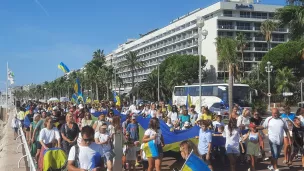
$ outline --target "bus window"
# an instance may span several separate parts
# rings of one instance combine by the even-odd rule
[[[191,86],[193,87],[189,87],[189,95],[192,96],[199,96],[199,86]]]
[[[175,87],[174,94],[176,96],[186,96],[186,92],[185,89],[186,91],[185,87]]]
[[[212,95],[213,91],[213,86],[203,86],[202,89],[202,96],[213,96],[213,93]]]

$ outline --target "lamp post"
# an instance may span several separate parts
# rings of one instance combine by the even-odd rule
[[[208,31],[204,29],[203,31],[202,29],[204,26],[204,19],[203,21],[202,17],[198,17],[197,19],[198,35],[198,46],[199,62],[199,110],[201,113],[200,109],[201,110],[202,103],[201,96],[202,92],[201,94],[201,89],[202,81],[201,83],[202,77],[202,67],[201,65],[202,61],[202,57],[201,48],[202,48],[201,44],[203,40],[205,40],[208,34]]]
[[[304,80],[303,78],[300,82],[301,88],[301,103],[300,101],[301,107],[304,107],[303,93],[303,86]]]
[[[268,61],[267,63],[267,67],[266,65],[265,70],[268,74],[268,95],[267,93],[268,97],[268,110],[269,112],[271,108],[270,107],[271,94],[270,91],[270,74],[273,70],[273,66],[272,66],[270,61]]]
[[[157,87],[158,93],[158,103],[160,100],[160,86],[159,81],[160,83],[159,78],[159,66],[160,64],[158,60],[157,59],[158,67],[157,65],[158,71],[158,89]]]

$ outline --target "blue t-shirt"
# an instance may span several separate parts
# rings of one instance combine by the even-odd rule
[[[180,115],[179,118],[181,122],[181,123],[183,127],[184,122],[188,121],[189,123],[190,121],[190,115]]]
[[[201,128],[199,134],[198,150],[198,151],[200,155],[208,154],[207,153],[208,151],[209,143],[213,142],[212,141],[212,135],[211,131],[207,130],[205,131],[204,132]]]
[[[139,139],[139,133],[138,126],[135,122],[135,124],[133,123],[129,123],[127,127],[127,129],[126,129],[130,136],[130,139],[133,141],[138,141]]]
[[[284,115],[283,113],[280,117],[284,120],[286,121],[289,120],[292,122],[295,120],[293,119],[297,116],[293,113],[291,113],[288,115],[284,113]]]

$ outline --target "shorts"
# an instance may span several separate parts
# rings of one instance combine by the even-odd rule
[[[144,170],[147,170],[149,165],[148,162],[149,161],[143,160],[142,161],[142,165]]]
[[[113,151],[109,151],[104,153],[104,158],[105,162],[110,161],[112,161],[115,156],[114,152]]]
[[[226,149],[226,154],[240,154],[240,151],[239,146],[235,147],[231,146],[227,146]]]
[[[272,156],[274,159],[278,159],[280,155],[280,153],[282,149],[283,145],[279,145],[275,144],[270,141],[269,142]]]
[[[42,147],[40,142],[38,141],[35,142],[36,146],[37,149],[41,149],[41,147]]]
[[[18,128],[13,128],[15,133],[18,133]]]
[[[210,158],[211,160],[211,154],[209,155],[210,159],[208,160],[206,159],[206,155],[208,154],[204,154],[203,156],[202,154],[202,160],[206,163],[204,164],[211,165]]]

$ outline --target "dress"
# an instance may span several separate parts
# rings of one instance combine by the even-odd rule
[[[114,150],[115,156],[113,162],[113,171],[122,171],[122,165],[123,149],[123,135],[121,131],[115,131],[114,136],[114,140],[113,142],[114,146]]]

